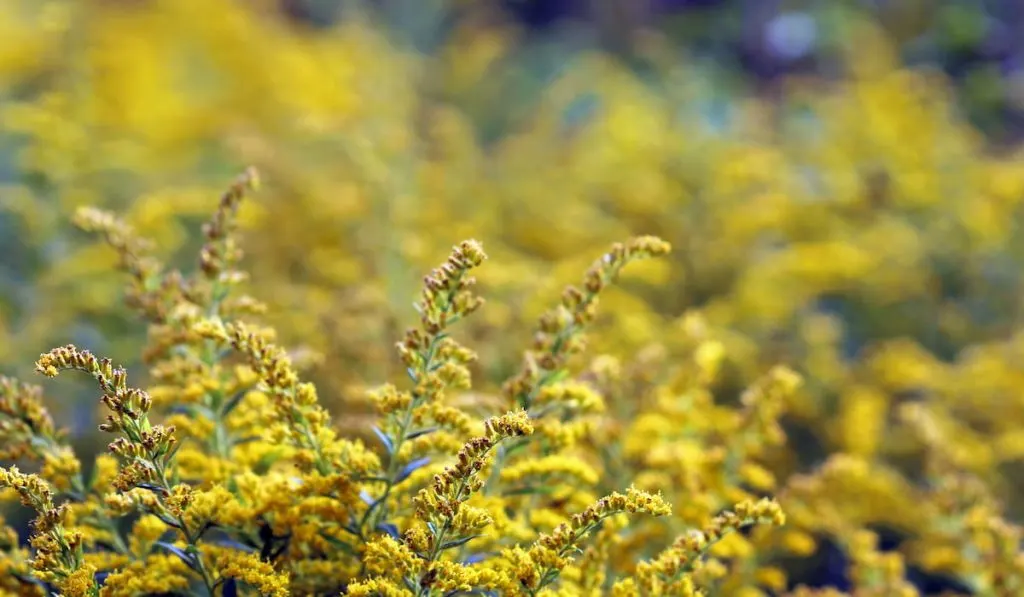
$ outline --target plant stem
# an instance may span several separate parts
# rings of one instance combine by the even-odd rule
[[[392,439],[392,449],[390,450],[388,468],[385,475],[385,486],[382,496],[367,510],[359,524],[360,534],[368,521],[373,517],[371,529],[376,527],[387,515],[387,500],[397,480],[400,462],[399,457],[400,451],[406,440],[412,421],[414,410],[421,405],[426,396],[419,394],[414,391],[412,399],[401,416],[396,434]],[[432,372],[435,366],[434,360],[441,340],[444,336],[440,332],[430,338],[429,345],[421,356],[422,365],[416,370],[410,372],[413,384],[418,385],[426,374]],[[462,277],[461,274],[452,280],[441,307],[443,316],[448,314],[453,306],[453,301]],[[448,326],[456,322],[458,318],[454,317],[447,321]]]

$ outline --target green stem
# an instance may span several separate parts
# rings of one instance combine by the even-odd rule
[[[454,518],[448,518],[444,522],[441,528],[437,533],[434,539],[433,544],[426,560],[426,567],[435,561],[439,557],[448,533],[452,527]],[[461,503],[462,494],[467,488],[468,478],[461,479],[456,491],[455,498],[456,502]],[[421,582],[418,583],[420,587],[417,592],[417,597],[421,597],[429,594],[429,589]],[[489,450],[480,455],[481,458],[485,457]]]
[[[575,531],[574,532],[570,541],[558,551],[558,558],[564,558],[576,547],[576,543],[597,527],[607,518],[620,513],[621,512],[612,512],[601,517],[593,523]],[[536,596],[539,592],[558,578],[560,571],[553,567],[547,567],[540,576],[540,580],[537,587],[528,590],[528,594],[532,597]]]
[[[113,546],[117,552],[135,559],[135,555],[125,542],[115,522],[101,506],[92,517],[99,527],[109,532],[113,541]],[[86,487],[81,471],[72,476],[70,482],[71,486],[70,499],[84,503],[91,494],[102,503],[102,495]],[[54,453],[63,446],[53,438],[45,438],[47,442],[47,448],[53,449]]]
[[[183,515],[176,515],[175,518],[184,537],[189,548],[185,551],[192,557],[195,564],[196,571],[200,574],[206,590],[206,594],[210,597],[214,597],[215,592],[212,580],[203,561],[202,555],[198,547],[198,542],[202,533],[201,530],[194,535],[190,530]],[[166,491],[170,492],[170,485],[166,476],[166,469],[160,466],[156,466],[162,488]]]
[[[397,481],[400,463],[399,453],[407,439],[407,435],[412,422],[413,413],[426,397],[414,391],[411,401],[401,416],[396,434],[392,439],[392,448],[389,454],[388,467],[385,476],[385,486],[382,496],[369,508],[360,521],[359,528],[361,535],[366,524],[372,519],[371,529],[376,528],[379,523],[387,517],[387,500]],[[425,352],[421,357],[422,365],[411,373],[414,386],[418,384],[426,374],[432,372],[435,366],[434,360],[442,335],[439,333],[431,337],[430,342]],[[449,314],[453,307],[453,301],[463,274],[460,274],[451,281],[450,287],[441,306],[442,316]],[[445,322],[450,325],[457,321],[458,317],[452,317]]]
[[[220,388],[207,393],[207,405],[213,415],[214,432],[210,442],[210,449],[217,455],[227,460],[230,456],[231,439],[224,420],[224,415],[221,411],[224,398],[223,392]],[[220,317],[220,307],[226,294],[221,284],[214,279],[212,283],[210,303],[207,307],[207,318]],[[208,339],[203,342],[203,347],[200,359],[204,366],[212,372],[213,368],[218,362],[218,349],[215,341]]]

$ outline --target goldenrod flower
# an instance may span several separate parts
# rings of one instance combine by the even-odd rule
[[[30,541],[35,553],[30,564],[39,578],[56,584],[70,595],[96,597],[98,589],[93,578],[94,568],[83,560],[83,536],[79,533],[66,530],[65,523],[68,505],[54,505],[52,491],[43,480],[36,475],[21,473],[15,466],[8,469],[0,469],[0,488],[12,488],[18,493],[23,504],[33,509],[37,513],[32,522],[33,535]]]
[[[583,539],[607,518],[623,513],[647,513],[657,516],[665,516],[671,513],[671,507],[658,496],[649,494],[631,487],[626,494],[614,493],[599,500],[581,513],[573,515],[569,522],[560,524],[552,533],[543,535],[526,551],[511,551],[505,553],[515,565],[516,574],[522,586],[528,594],[534,595],[555,581],[563,568],[568,565],[571,553],[578,549]]]
[[[582,350],[582,330],[595,316],[598,296],[607,285],[615,280],[626,265],[633,261],[666,254],[671,249],[668,243],[656,237],[645,236],[635,238],[625,244],[617,243],[603,256],[594,263],[585,275],[582,290],[572,285],[564,290],[560,306],[542,316],[530,350],[519,373],[504,385],[504,393],[514,404],[527,409],[531,408],[539,391],[552,381],[569,356]]]

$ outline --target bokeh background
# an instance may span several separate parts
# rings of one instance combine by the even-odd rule
[[[940,557],[906,539],[922,532],[908,487],[920,482],[928,443],[906,407],[926,411],[950,463],[981,480],[1015,522],[1024,517],[1020,484],[1024,461],[1024,238],[1019,233],[1024,195],[1024,4],[1011,0],[474,0],[0,0],[0,372],[29,377],[37,354],[68,341],[115,358],[140,377],[145,327],[120,304],[123,282],[113,252],[70,225],[74,208],[90,204],[119,211],[171,261],[189,266],[219,191],[248,164],[261,170],[265,188],[242,211],[251,293],[271,303],[270,318],[286,341],[318,355],[309,368],[342,427],[355,435],[368,431],[365,388],[401,375],[392,347],[408,323],[421,275],[461,238],[478,237],[492,256],[480,279],[489,304],[464,334],[481,356],[477,386],[487,394],[516,369],[535,320],[608,244],[634,234],[658,234],[676,247],[672,258],[635,268],[605,297],[590,352],[657,361],[686,350],[696,329],[725,346],[725,367],[715,390],[726,402],[771,365],[788,364],[807,379],[784,418],[790,448],[775,458],[773,473],[782,481],[843,457],[875,471],[875,494],[857,488],[831,506],[853,524],[884,527],[887,546],[909,549],[919,587],[957,586]],[[101,449],[94,394],[80,383],[48,384],[53,409],[85,452]],[[824,539],[802,579],[843,585],[842,554]]]

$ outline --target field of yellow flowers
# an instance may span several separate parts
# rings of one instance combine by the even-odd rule
[[[552,75],[531,70],[524,30],[451,2],[470,13],[428,51],[398,42],[365,11],[322,27],[283,18],[277,2],[220,0],[0,0],[0,406],[0,497],[0,595],[216,595],[894,597],[929,595],[1024,596],[1024,235],[1024,151],[990,143],[960,112],[955,85],[936,71],[906,68],[881,27],[852,16],[837,76],[788,76],[767,93],[729,91],[698,61],[681,61],[667,41],[651,33],[636,44],[643,70],[598,50],[566,53]]]

